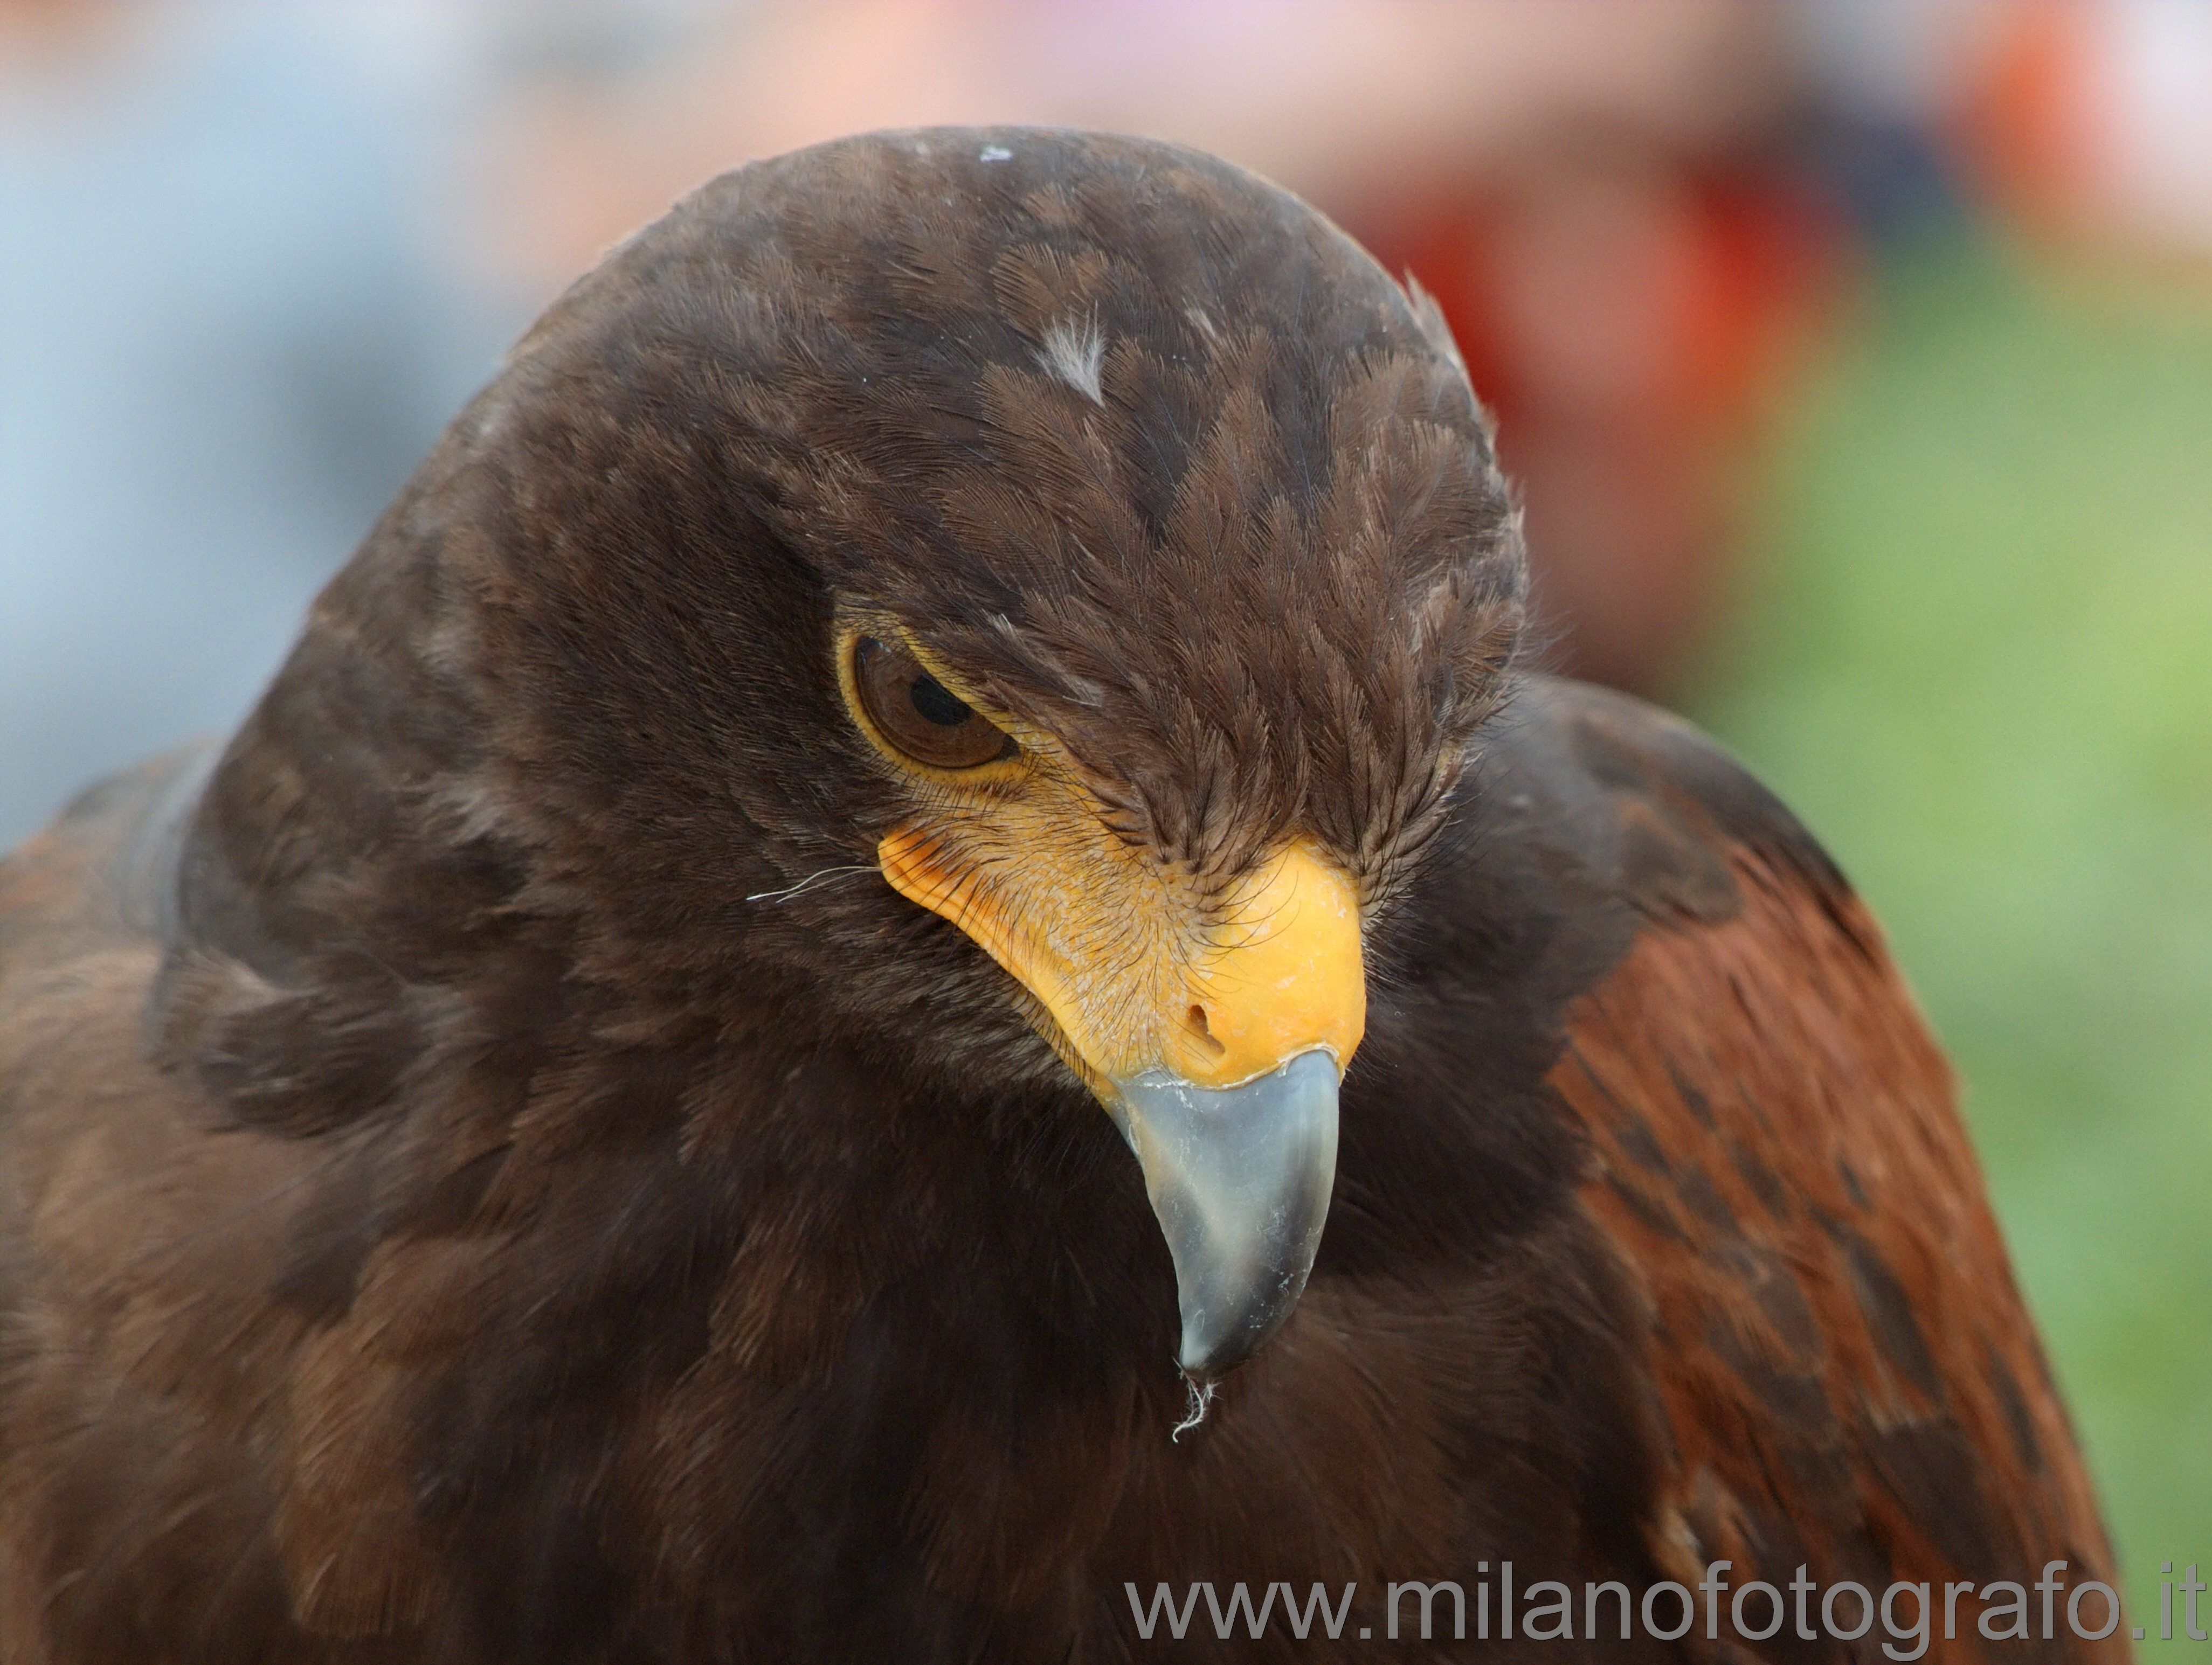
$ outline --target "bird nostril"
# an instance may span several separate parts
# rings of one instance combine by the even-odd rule
[[[1189,1006],[1187,1015],[1187,1025],[1212,1057],[1218,1057],[1225,1052],[1225,1046],[1212,1036],[1206,1012],[1202,1004],[1194,1002]]]

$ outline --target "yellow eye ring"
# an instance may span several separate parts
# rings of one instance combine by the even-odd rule
[[[1023,750],[1017,740],[974,706],[888,626],[863,621],[839,633],[838,675],[848,708],[857,724],[881,749],[915,773],[969,785],[1002,778],[1009,766],[1019,766]]]

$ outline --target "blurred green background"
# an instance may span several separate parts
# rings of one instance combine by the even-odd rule
[[[1895,950],[1965,1078],[1966,1111],[2024,1282],[2085,1438],[2128,1572],[2132,1619],[2156,1636],[2160,1560],[2212,1562],[2212,309],[2203,300],[2059,270],[1964,235],[1893,253],[1878,271],[1853,339],[1796,421],[1763,501],[1748,594],[1685,705],[1776,786],[1827,844],[1885,922]]]

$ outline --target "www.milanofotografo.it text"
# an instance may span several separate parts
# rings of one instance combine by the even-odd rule
[[[1287,1582],[1234,1583],[1224,1596],[1212,1581],[1191,1581],[1181,1591],[1159,1582],[1147,1602],[1133,1581],[1123,1584],[1139,1638],[1182,1639],[1197,1623],[1223,1640],[1242,1633],[1257,1640],[1276,1624],[1297,1639],[1371,1638],[1379,1622],[1385,1639],[1492,1638],[1529,1640],[1630,1639],[1636,1632],[1672,1642],[1699,1626],[1706,1639],[1766,1640],[1790,1623],[1797,1639],[1857,1640],[1880,1626],[1883,1655],[1901,1662],[1923,1656],[1939,1623],[1945,1640],[1955,1639],[1963,1621],[1988,1640],[2050,1640],[2065,1632],[2087,1641],[2107,1638],[2123,1621],[2119,1596],[2100,1579],[2066,1580],[2067,1561],[2049,1561],[2037,1580],[1894,1582],[1877,1592],[1853,1580],[1820,1584],[1800,1565],[1790,1583],[1730,1582],[1731,1560],[1712,1561],[1694,1589],[1673,1581],[1658,1581],[1638,1594],[1621,1582],[1583,1583],[1578,1593],[1561,1580],[1539,1579],[1516,1588],[1513,1562],[1502,1560],[1492,1589],[1490,1562],[1479,1562],[1473,1593],[1454,1580],[1389,1582],[1378,1613],[1360,1607],[1356,1581],[1335,1590],[1315,1583],[1302,1600]],[[2192,1561],[2179,1583],[2183,1632],[2192,1641],[2209,1639],[2199,1620],[2198,1596],[2209,1588]],[[2176,1580],[2161,1582],[2160,1640],[2174,1639]],[[2132,1639],[2147,1640],[2145,1627],[2135,1627]]]

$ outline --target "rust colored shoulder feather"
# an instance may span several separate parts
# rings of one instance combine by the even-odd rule
[[[1938,1611],[1958,1583],[1955,1643],[1936,1633],[1930,1656],[2124,1657],[2124,1641],[2080,1642],[2058,1621],[2052,1639],[1997,1644],[1978,1640],[1979,1590],[2002,1580],[2030,1583],[2055,1559],[2070,1581],[2114,1581],[2113,1565],[2073,1436],[2018,1290],[1955,1107],[1953,1078],[1862,904],[1785,816],[1754,813],[1691,755],[1686,735],[1609,699],[1583,695],[1575,729],[1584,756],[1605,752],[1627,795],[1618,819],[1656,851],[1623,887],[1646,922],[1619,965],[1568,1008],[1565,1048],[1548,1080],[1589,1132],[1594,1150],[1581,1203],[1617,1251],[1644,1315],[1643,1352],[1664,1435],[1650,1540],[1660,1566],[1690,1584],[1710,1560],[1733,1559],[1735,1577],[1786,1587],[1802,1564],[1819,1584],[1929,1582]]]

